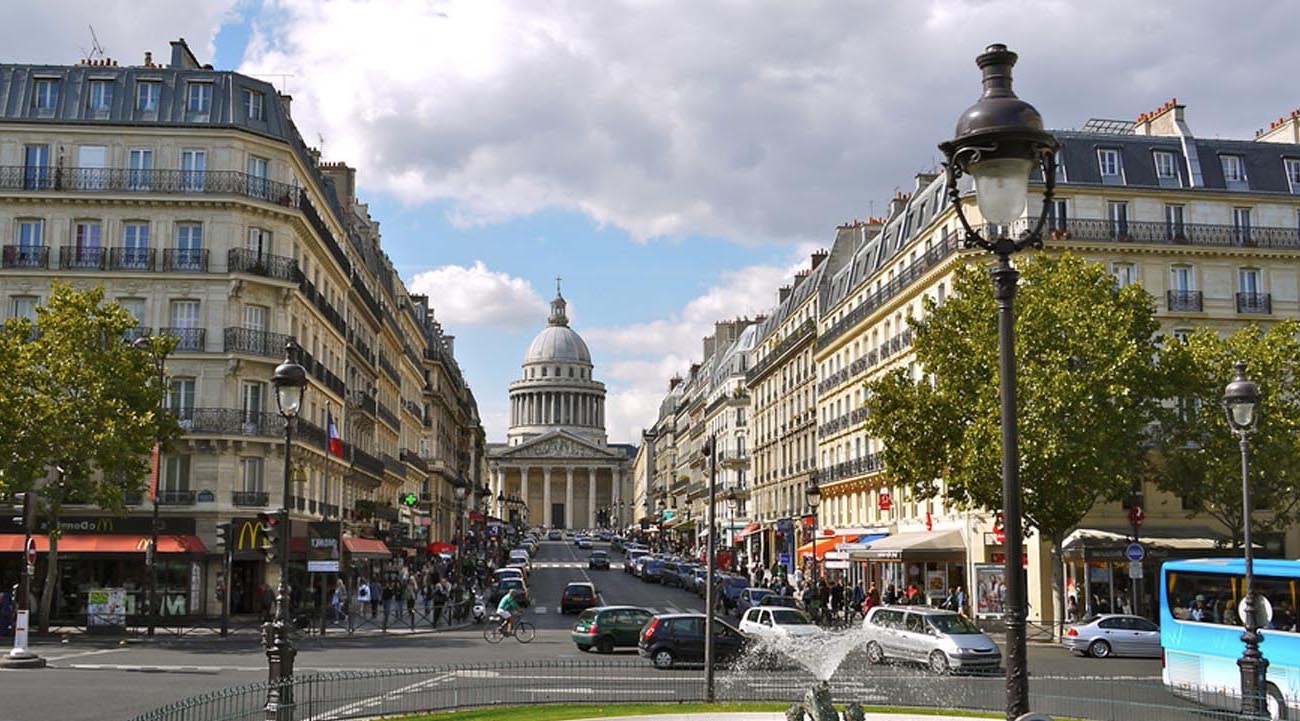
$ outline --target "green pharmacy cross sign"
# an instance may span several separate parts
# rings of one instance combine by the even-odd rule
[[[400,501],[404,506],[413,507],[417,505],[419,500],[417,494],[413,493],[405,493],[400,497]]]

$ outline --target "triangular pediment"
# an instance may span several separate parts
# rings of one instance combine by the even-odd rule
[[[521,444],[506,448],[491,455],[498,459],[553,459],[558,458],[623,459],[623,454],[617,449],[609,449],[562,430],[544,433]]]

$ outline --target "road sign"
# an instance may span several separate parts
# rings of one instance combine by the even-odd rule
[[[1140,543],[1129,543],[1125,550],[1125,557],[1132,562],[1139,562],[1143,560],[1145,556],[1145,549]]]
[[[790,562],[790,554],[784,552],[779,554],[778,561],[781,565],[789,566]]]
[[[25,554],[25,558],[27,565],[32,566],[36,565],[37,557],[36,542],[35,538],[28,538],[26,543]]]
[[[1137,505],[1132,505],[1128,511],[1128,519],[1131,526],[1141,526],[1145,518],[1144,512],[1141,506]]]
[[[1128,574],[1130,579],[1143,579],[1143,567],[1140,561],[1129,561]]]
[[[309,573],[339,573],[339,560],[314,560],[307,563]]]

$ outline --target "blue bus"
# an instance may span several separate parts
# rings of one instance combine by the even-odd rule
[[[1173,692],[1203,701],[1217,698],[1225,708],[1240,707],[1240,671],[1236,663],[1244,649],[1239,605],[1244,595],[1244,558],[1217,558],[1165,562],[1161,572],[1160,609],[1163,681]],[[1267,695],[1271,719],[1298,718],[1296,709],[1300,707],[1300,635],[1297,631],[1296,610],[1300,595],[1300,561],[1264,559],[1254,561],[1255,586],[1264,641],[1260,650],[1269,662]]]

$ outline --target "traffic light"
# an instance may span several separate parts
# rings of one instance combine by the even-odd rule
[[[268,513],[264,512],[258,514],[258,521],[262,531],[262,548],[267,562],[277,562],[280,558],[280,547],[282,535],[284,531],[283,518],[280,513]]]
[[[419,498],[417,494],[408,492],[404,494],[400,497],[400,501],[404,506],[413,507],[417,505],[419,501]]]
[[[231,538],[232,524],[228,522],[216,524],[216,534],[218,550],[223,554],[232,548]]]
[[[13,513],[12,522],[24,528],[27,527],[31,519],[31,510],[30,506],[34,499],[33,494],[28,492],[18,492],[12,494],[13,502],[12,511]]]

